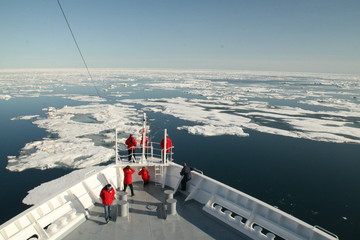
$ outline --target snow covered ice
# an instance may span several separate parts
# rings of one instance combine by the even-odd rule
[[[106,142],[113,142],[115,138],[115,128],[124,133],[124,138],[119,140],[125,141],[127,136],[125,133],[135,132],[141,127],[133,124],[135,122],[141,123],[141,118],[137,119],[133,116],[136,109],[118,103],[113,105],[103,104],[94,104],[72,107],[66,106],[60,109],[48,108],[48,117],[36,120],[33,123],[58,136],[56,139],[45,139],[26,144],[18,158],[9,160],[8,169],[14,171],[21,171],[30,168],[37,168],[44,169],[58,167],[83,168],[96,165],[109,160],[114,156],[114,148],[108,148],[94,142],[94,135],[99,136],[99,141]]]

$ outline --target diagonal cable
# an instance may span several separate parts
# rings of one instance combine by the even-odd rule
[[[66,22],[71,34],[73,39],[75,43],[79,53],[86,68],[89,76],[94,86],[98,96],[101,97],[93,79],[88,67],[82,53],[75,37],[68,21],[63,9],[59,0],[57,0],[59,6]]]

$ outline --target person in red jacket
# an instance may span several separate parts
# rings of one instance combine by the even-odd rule
[[[110,207],[115,197],[115,191],[111,184],[108,184],[104,187],[103,187],[100,193],[100,197],[102,200],[103,205],[104,203],[105,219],[106,223],[108,223],[111,218],[110,213]]]
[[[132,161],[135,160],[135,151],[137,143],[137,142],[131,133],[129,137],[125,142],[126,146],[127,144],[128,152],[128,157],[130,163]]]
[[[172,140],[168,137],[166,137],[166,150],[164,153],[164,148],[165,142],[164,138],[160,143],[160,145],[164,154],[166,154],[166,159],[171,160],[171,149],[173,146]]]
[[[142,170],[137,174],[140,175],[141,175],[145,186],[146,185],[148,184],[150,180],[150,176],[148,170],[144,167],[142,167]]]
[[[135,170],[130,167],[131,166],[127,166],[123,169],[124,173],[124,189],[125,193],[126,191],[128,184],[131,190],[131,196],[134,196],[134,192],[132,182],[132,174],[135,173]]]
[[[149,141],[148,137],[145,137],[145,142],[143,141],[143,137],[140,142],[141,150],[143,150],[143,146],[144,144],[145,152],[145,158],[147,159],[148,142]]]

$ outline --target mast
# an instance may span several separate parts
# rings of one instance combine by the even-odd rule
[[[118,145],[117,132],[117,128],[115,128],[115,164],[117,164],[118,158]]]
[[[144,113],[143,117],[143,121],[142,138],[142,152],[141,163],[145,163],[146,162],[145,151],[147,150],[146,147],[146,135],[147,131],[146,126],[146,113]]]

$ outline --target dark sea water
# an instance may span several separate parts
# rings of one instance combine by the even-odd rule
[[[355,144],[344,144],[320,142],[262,133],[250,130],[245,130],[251,137],[222,136],[208,137],[190,135],[183,131],[179,131],[166,125],[175,144],[175,161],[179,163],[186,162],[190,165],[203,171],[207,175],[274,206],[312,225],[318,225],[336,234],[342,239],[359,239],[355,237],[360,233],[360,190],[359,186],[360,178],[360,146]],[[169,124],[177,120],[169,118]],[[157,119],[161,119],[160,114],[156,114]]]
[[[360,157],[360,145],[331,143],[292,138],[258,132],[247,129],[243,130],[251,135],[248,137],[224,136],[206,137],[189,134],[176,128],[186,122],[165,114],[148,112],[152,131],[152,139],[157,142],[161,140],[164,128],[167,128],[175,146],[174,155],[175,162],[180,163],[185,162],[203,171],[207,175],[274,206],[312,225],[318,225],[338,235],[340,239],[351,240],[357,239],[360,234]],[[61,107],[65,105],[73,106],[86,104],[56,97],[41,97],[37,98],[16,98],[5,101],[0,101],[0,124],[1,128],[0,145],[0,182],[2,190],[0,224],[5,222],[28,207],[21,202],[26,195],[28,191],[44,182],[57,178],[72,171],[74,169],[57,169],[43,170],[31,169],[21,172],[10,172],[5,169],[7,162],[7,156],[15,156],[19,155],[20,150],[26,143],[41,139],[49,135],[44,129],[39,129],[28,120],[22,120],[10,121],[12,117],[24,115],[45,115],[41,108],[48,107]],[[188,96],[183,93],[171,91],[163,92],[163,96]],[[152,97],[160,93],[154,92],[148,92],[146,97]],[[128,98],[140,97],[131,94]],[[80,89],[69,89],[74,92]]]
[[[25,144],[36,140],[40,140],[48,135],[44,129],[39,129],[29,121],[25,120],[10,121],[11,118],[23,115],[43,114],[42,108],[51,105],[63,105],[58,99],[50,98],[18,98],[0,102],[0,124],[1,128],[0,143],[0,185],[3,190],[3,194],[0,200],[2,208],[0,216],[0,222],[3,223],[23,211],[30,206],[22,204],[22,199],[26,196],[28,191],[44,182],[46,182],[62,176],[72,171],[72,169],[52,169],[44,171],[35,169],[31,169],[21,172],[11,172],[5,169],[7,162],[7,156],[15,156],[19,155],[20,150]]]

